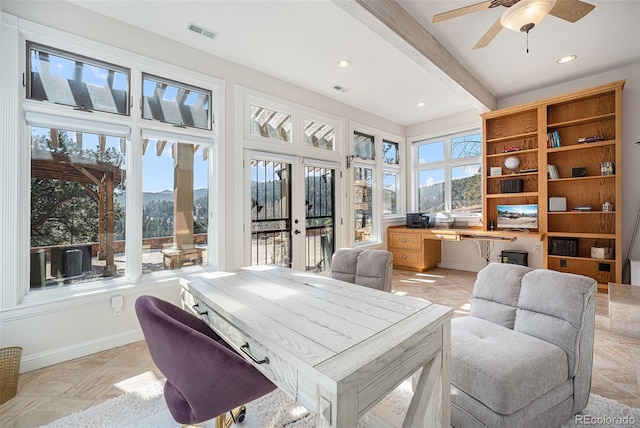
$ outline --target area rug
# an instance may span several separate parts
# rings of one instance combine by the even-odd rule
[[[172,418],[166,407],[162,393],[163,381],[157,381],[141,389],[109,400],[80,412],[71,414],[41,428],[55,428],[92,427],[99,428],[144,428],[181,427]],[[245,421],[237,426],[241,428],[315,428],[315,416],[289,398],[278,389],[266,396],[247,404],[247,411]],[[607,428],[633,427],[640,425],[640,409],[630,407],[610,399],[591,394],[588,405],[585,410],[565,423],[561,428],[568,428],[585,426]],[[411,398],[411,388],[408,381],[402,384],[359,420],[357,428],[389,428],[401,426],[407,406]],[[198,425],[205,428],[212,428],[216,425],[212,421]]]

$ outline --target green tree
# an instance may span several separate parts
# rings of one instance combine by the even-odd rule
[[[40,246],[59,245],[82,242],[97,242],[99,233],[98,224],[98,202],[91,193],[83,185],[66,180],[62,176],[56,179],[35,177],[31,179],[31,247]],[[74,142],[65,131],[58,131],[56,144],[52,144],[50,132],[45,135],[34,136],[32,143],[32,150],[61,154],[106,162],[120,167],[124,160],[123,156],[114,149],[102,150],[79,150]],[[115,239],[124,239],[124,211],[116,199],[114,203],[114,209],[116,228]],[[124,184],[122,182],[115,191],[124,192]],[[97,192],[97,186],[88,185],[89,190]]]

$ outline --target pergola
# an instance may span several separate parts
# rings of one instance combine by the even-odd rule
[[[55,179],[75,182],[79,184],[98,201],[99,210],[99,243],[98,258],[103,258],[106,262],[102,276],[116,276],[116,267],[114,261],[114,188],[124,180],[125,171],[112,164],[88,158],[44,151],[32,151],[31,164],[31,176],[35,178]],[[97,186],[97,191],[91,186]]]

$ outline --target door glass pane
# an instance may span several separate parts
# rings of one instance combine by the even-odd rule
[[[208,222],[208,147],[167,140],[145,139],[144,143],[143,168],[143,255],[142,259],[143,274],[164,269],[175,269],[208,264],[207,240]]]
[[[445,195],[444,176],[444,169],[439,168],[437,169],[425,170],[419,171],[418,178],[418,186],[419,190],[418,195],[419,212],[434,213],[444,212]]]
[[[372,196],[373,171],[371,168],[359,167],[355,167],[354,171],[355,175],[355,191],[354,195],[355,205],[355,241],[357,242],[370,240],[373,234],[373,221]]]
[[[397,196],[398,176],[396,173],[392,173],[385,172],[383,175],[383,215],[392,215],[397,213]]]
[[[305,120],[305,129],[304,133],[305,145],[331,150],[335,150],[335,134],[333,126],[325,125],[317,121]]]
[[[31,131],[31,179],[30,282],[32,290],[74,283],[93,281],[105,277],[123,276],[125,269],[124,261],[125,241],[125,141],[117,137],[65,130],[33,127]]]
[[[472,157],[476,157],[481,155],[481,136],[478,132],[474,134],[453,138],[452,137],[451,142],[452,153],[451,158],[454,159],[458,159]]]
[[[444,161],[445,157],[445,141],[437,141],[435,142],[419,144],[418,147],[418,163],[420,164]]]
[[[130,70],[125,68],[40,45],[29,43],[29,77],[27,98],[41,100],[88,110],[95,110],[124,115],[129,115],[129,84]]]
[[[290,180],[291,168],[290,164],[278,162],[259,160],[252,160],[251,165],[251,217],[252,221],[251,230],[252,235],[251,244],[251,264],[277,264],[291,268],[291,257],[290,253],[291,245],[291,185]]]
[[[143,118],[201,129],[211,129],[212,123],[210,106],[212,95],[211,91],[143,73]]]
[[[290,115],[251,104],[251,119],[250,126],[252,135],[274,139],[279,141],[290,142],[291,138],[292,123]]]
[[[331,259],[334,249],[334,181],[335,171],[329,168],[305,166],[305,185],[306,237],[306,271],[321,272],[331,269]]]
[[[477,214],[482,214],[482,209],[481,164],[471,164],[451,168],[451,191],[452,213]]]

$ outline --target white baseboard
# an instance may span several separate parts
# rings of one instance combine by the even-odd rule
[[[141,329],[137,329],[119,334],[95,339],[87,342],[79,343],[69,346],[55,349],[25,357],[21,360],[20,373],[27,372],[56,364],[110,349],[116,347],[126,345],[144,339]]]

